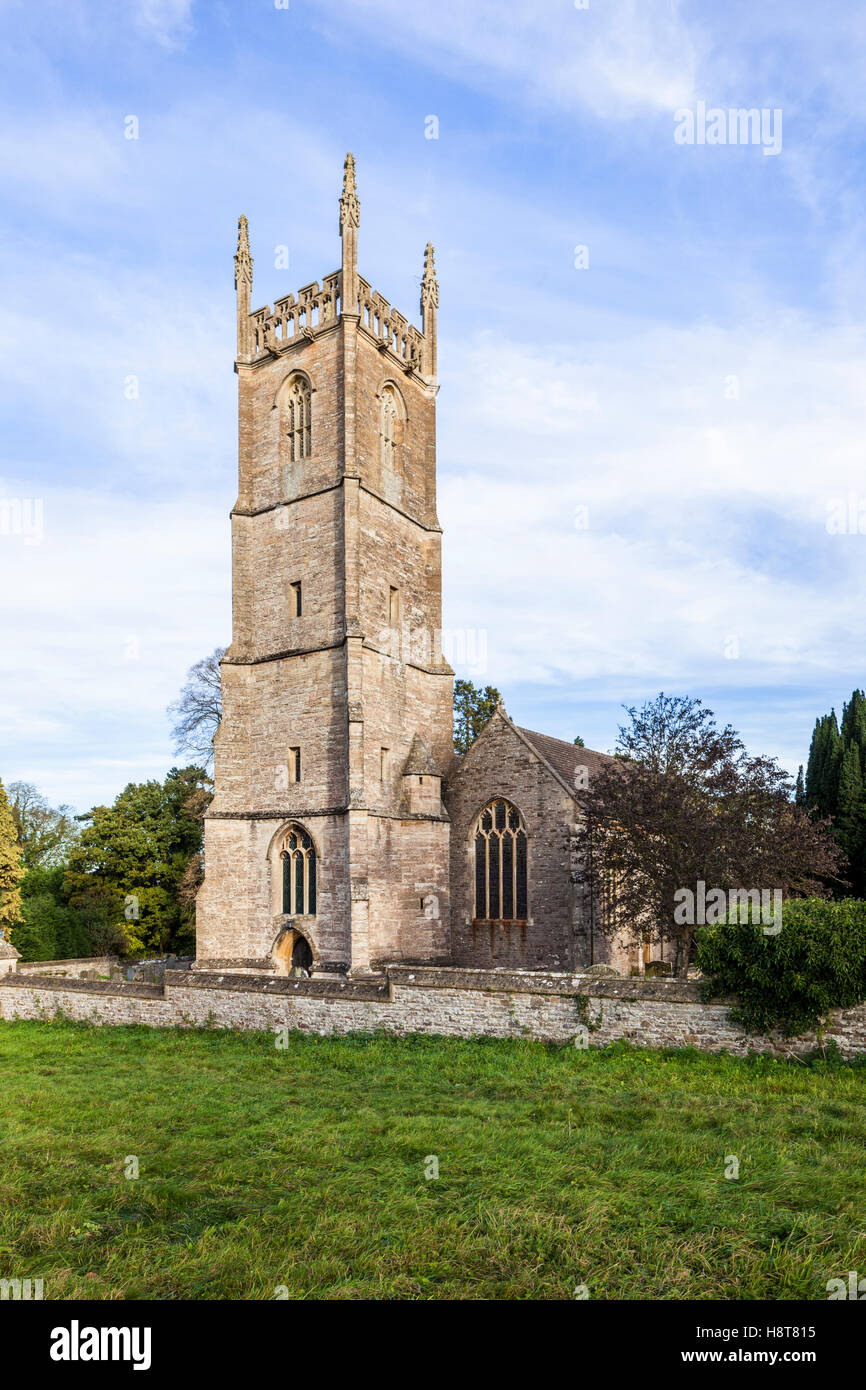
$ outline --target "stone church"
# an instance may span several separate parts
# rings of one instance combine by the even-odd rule
[[[454,755],[452,722],[453,671],[441,653],[441,532],[436,509],[437,286],[432,245],[425,248],[418,329],[357,272],[359,209],[353,157],[348,155],[340,204],[341,268],[267,307],[251,310],[252,266],[246,218],[241,217],[235,265],[239,407],[239,483],[232,518],[233,623],[231,644],[222,661],[222,719],[215,741],[215,794],[205,826],[205,878],[197,899],[197,968],[366,977],[390,962],[571,971],[611,960],[621,969],[640,966],[636,951],[602,932],[604,904],[591,903],[576,871],[574,836],[581,820],[580,787],[603,755],[516,726],[501,706],[464,758]]]

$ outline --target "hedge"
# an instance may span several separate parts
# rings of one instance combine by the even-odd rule
[[[866,901],[855,899],[833,901],[811,898],[789,900],[783,903],[781,932],[768,936],[758,923],[730,921],[698,929],[696,962],[705,977],[701,987],[704,999],[726,995],[737,996],[730,1010],[732,1019],[756,1034],[777,1030],[789,1037],[822,1027],[832,1009],[852,1006],[866,1000]]]

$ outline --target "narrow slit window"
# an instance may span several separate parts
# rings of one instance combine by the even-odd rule
[[[291,584],[291,611],[293,617],[302,617],[302,585],[300,580]]]
[[[289,765],[290,781],[297,783],[301,782],[301,751],[300,747],[294,747],[289,749]]]

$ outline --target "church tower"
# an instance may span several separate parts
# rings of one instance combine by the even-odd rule
[[[246,218],[241,217],[235,266],[239,400],[239,484],[232,515],[233,639],[222,663],[223,718],[215,741],[215,794],[205,826],[205,878],[197,903],[197,967],[287,969],[304,964],[315,974],[368,973],[387,960],[435,961],[449,958],[449,821],[441,800],[441,781],[452,759],[452,675],[441,653],[441,529],[437,521],[435,436],[437,287],[432,246],[426,248],[421,286],[421,330],[413,326],[357,273],[359,202],[352,154],[346,158],[339,210],[342,268],[267,307],[251,311],[252,263]]]

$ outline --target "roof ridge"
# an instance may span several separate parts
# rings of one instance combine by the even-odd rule
[[[520,731],[529,738],[541,738],[560,745],[564,748],[574,750],[579,753],[589,753],[602,758],[607,758],[612,756],[601,751],[589,748],[584,745],[578,745],[553,735],[545,734],[540,731],[533,730],[514,724]]]

